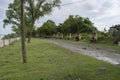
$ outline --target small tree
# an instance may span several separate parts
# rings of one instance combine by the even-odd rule
[[[53,2],[49,3],[45,0],[25,0],[24,3],[25,3],[24,8],[24,17],[25,33],[27,34],[28,38],[28,43],[30,43],[31,35],[33,30],[35,26],[36,21],[40,19],[40,17],[42,17],[46,15],[49,15],[52,11],[53,7],[58,6],[59,6],[60,2],[60,0],[53,0],[51,1]],[[20,31],[21,27],[20,29],[20,21],[21,17],[19,16],[21,16],[20,11],[20,0],[14,0],[14,2],[9,4],[8,10],[6,12],[6,17],[7,17],[4,21],[4,28],[5,26],[5,25],[9,24],[13,24],[14,31],[15,29],[17,32]],[[16,30],[17,29],[19,30]]]
[[[41,17],[42,17],[51,13],[52,12],[52,8],[56,6],[59,6],[60,2],[60,0],[54,0],[50,3],[49,3],[45,0],[27,0],[27,4],[29,5],[26,5],[26,11],[27,11],[29,15],[28,16],[30,17],[31,21],[31,25],[28,35],[29,33],[28,38],[28,43],[30,43],[30,39],[31,37],[32,31],[34,27],[35,22]]]

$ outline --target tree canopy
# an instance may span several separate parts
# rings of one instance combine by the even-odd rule
[[[77,15],[73,16],[75,15],[71,15],[68,17],[69,18],[65,20],[61,27],[64,32],[65,30],[65,33],[74,33],[72,34],[79,33],[89,33],[97,30],[93,25],[93,23],[88,19],[90,18],[84,18]]]
[[[49,36],[54,34],[56,32],[54,30],[56,29],[56,25],[55,22],[51,21],[53,20],[49,20],[43,24],[39,29],[38,27],[38,31],[39,35],[44,36]]]
[[[73,16],[75,15],[71,15],[62,23],[60,23],[57,27],[55,23],[56,22],[51,21],[53,20],[48,20],[47,22],[43,23],[43,24],[39,29],[38,27],[38,31],[39,35],[45,36],[49,35],[48,36],[55,34],[58,34],[56,33],[61,34],[66,34],[73,33],[71,34],[84,33],[92,33],[97,31],[96,27],[94,27],[92,22],[91,22],[89,18],[84,18],[77,15]]]
[[[39,17],[45,17],[43,16],[48,15],[52,12],[52,8],[58,6],[59,6],[60,2],[60,0],[53,0],[52,3],[49,3],[45,0],[25,0],[24,3],[24,21],[26,22],[24,22],[26,34],[28,35],[28,42],[30,42],[30,40],[31,34],[35,26],[35,22],[41,18]],[[20,0],[14,0],[14,2],[9,4],[8,10],[6,12],[6,19],[4,19],[4,27],[9,24],[13,24],[13,27],[12,27],[15,32],[20,33],[20,13],[21,15],[20,10]]]

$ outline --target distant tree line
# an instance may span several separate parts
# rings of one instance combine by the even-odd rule
[[[93,25],[92,20],[91,22],[89,18],[85,18],[77,15],[71,15],[62,23],[61,23],[57,26],[54,21],[50,20],[46,21],[48,22],[43,23],[43,25],[38,28],[37,27],[37,31],[36,29],[33,34],[37,33],[36,34],[37,36],[42,37],[49,37],[53,36],[51,37],[56,37],[63,38],[64,36],[68,36],[66,37],[71,38],[71,34],[78,34],[78,35],[82,33],[93,33],[98,31],[96,27]],[[35,36],[34,34],[33,36]]]

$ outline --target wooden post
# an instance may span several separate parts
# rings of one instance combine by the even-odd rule
[[[5,47],[5,40],[3,38],[3,47]]]
[[[81,40],[81,33],[78,34],[79,40]]]
[[[97,31],[95,34],[95,38],[97,41],[98,38]]]
[[[8,39],[9,41],[9,46],[10,44],[10,38]]]
[[[70,40],[72,37],[70,32],[69,37]]]
[[[65,38],[64,37],[62,33],[61,35],[61,39]]]

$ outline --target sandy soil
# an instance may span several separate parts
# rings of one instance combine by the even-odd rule
[[[96,58],[96,59],[106,61],[112,64],[118,65],[119,63],[120,65],[120,54],[116,54],[115,52],[109,51],[105,49],[97,47],[95,47],[87,45],[81,45],[68,43],[60,41],[52,40],[50,40],[48,39],[49,42],[57,45],[61,47],[65,48],[74,52],[76,52],[86,55]]]

